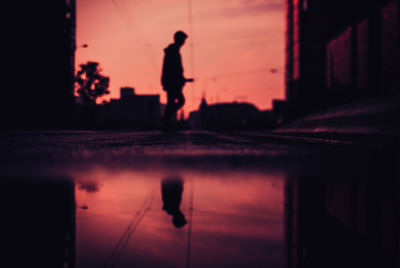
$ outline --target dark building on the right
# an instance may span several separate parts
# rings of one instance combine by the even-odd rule
[[[319,111],[342,104],[362,99],[398,96],[400,92],[400,23],[399,16],[400,0],[372,0],[368,1],[354,0],[286,0],[286,94],[290,109],[289,116],[292,119],[308,113]]]
[[[388,167],[395,163],[376,164],[366,168],[361,160],[356,166],[347,164],[354,169],[351,173],[345,164],[335,164],[335,169],[323,172],[303,172],[288,175],[285,184],[285,268],[320,268],[354,267],[373,268],[377,267],[392,268],[400,268],[400,217],[399,186],[398,173]],[[383,156],[381,162],[388,162]],[[345,159],[344,163],[352,162]],[[382,170],[383,165],[386,169]]]

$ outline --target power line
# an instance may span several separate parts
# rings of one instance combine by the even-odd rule
[[[156,190],[154,188],[146,197],[143,201],[139,209],[135,214],[125,230],[122,234],[119,240],[118,240],[104,266],[105,267],[115,267],[119,259],[125,248],[128,243],[131,236],[145,215],[151,208],[155,195]]]
[[[128,14],[125,13],[124,10],[116,0],[111,0],[111,1],[114,5],[118,11],[118,12],[121,17],[123,21],[127,26],[128,28],[132,27],[130,25]]]
[[[136,229],[139,224],[142,220],[147,212],[151,210],[151,203],[140,216],[131,230],[124,241],[113,262],[111,265],[112,268],[116,267],[117,263],[118,262],[120,257],[125,249],[128,243],[131,236]]]
[[[226,44],[228,45],[244,43],[249,43],[253,42],[253,43],[257,42],[261,42],[265,43],[265,41],[268,41],[272,39],[268,37],[254,37],[250,38],[248,37],[244,37],[238,38],[240,37],[235,37],[235,39],[217,40],[210,41],[201,43],[197,42],[196,43],[196,47],[202,46],[217,46]]]
[[[159,69],[155,60],[154,54],[152,50],[151,44],[145,41],[140,40],[144,39],[139,32],[136,27],[126,7],[121,1],[115,0],[111,0],[111,1],[114,5],[118,11],[119,14],[123,21],[126,25],[129,30],[131,30],[130,32],[138,44],[143,53],[146,57],[154,72],[154,75],[157,76]],[[146,49],[146,47],[150,47],[150,50]]]
[[[187,2],[188,10],[188,17],[189,35],[192,37],[189,39],[190,55],[190,59],[191,73],[194,78],[196,77],[195,72],[195,62],[194,47],[194,43],[193,24],[193,19],[192,4],[192,0],[188,0]],[[195,83],[190,84],[192,88],[191,92],[192,96],[192,104],[194,104],[195,98]]]
[[[189,201],[189,209],[188,226],[187,243],[186,262],[186,268],[189,268],[190,266],[191,250],[191,246],[192,228],[193,216],[194,190],[193,180],[191,180],[190,194]]]
[[[123,8],[124,9],[128,19],[137,35],[139,39],[143,40],[144,46],[149,48],[150,58],[150,60],[154,66],[156,66],[157,71],[158,71],[159,67],[156,62],[152,47],[150,43],[146,41],[146,40],[141,33],[137,27],[125,4],[124,5],[124,0],[118,0],[120,4]]]
[[[203,79],[214,80],[225,77],[242,76],[257,74],[261,73],[268,74],[268,72],[272,73],[276,73],[276,68],[261,68],[263,69],[258,69],[243,71],[234,72],[224,73],[219,74],[210,76],[202,77]]]

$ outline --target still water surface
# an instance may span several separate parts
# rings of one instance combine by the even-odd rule
[[[325,154],[325,158],[291,162],[265,160],[261,164],[253,163],[257,157],[241,166],[231,159],[225,167],[218,162],[190,166],[190,162],[172,165],[157,165],[152,162],[145,165],[114,165],[54,167],[49,170],[40,164],[34,172],[3,172],[0,181],[0,200],[2,216],[0,223],[0,242],[5,249],[1,254],[1,267],[210,267],[400,267],[400,184],[397,158],[390,155],[351,153],[347,147],[344,154]]]
[[[76,218],[76,267],[188,267],[263,267],[281,267],[283,263],[283,196],[284,177],[280,174],[269,174],[253,172],[230,172],[210,173],[158,171],[151,172],[129,171],[117,172],[113,170],[96,169],[75,174]]]

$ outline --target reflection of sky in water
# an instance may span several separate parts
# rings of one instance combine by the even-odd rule
[[[161,179],[170,176],[180,176],[184,181],[184,187],[180,209],[189,221],[189,213],[191,189],[193,189],[193,213],[191,247],[191,267],[281,267],[283,258],[283,176],[247,172],[237,173],[203,174],[191,172],[172,173],[155,171],[142,173],[130,171],[114,172],[101,169],[75,175],[77,183],[76,189],[77,215],[77,267],[101,267],[106,263],[115,246],[132,220],[137,226],[131,228],[132,233],[118,259],[116,267],[185,267],[186,261],[187,239],[189,224],[179,229],[174,227],[171,221],[172,217],[162,210],[163,205],[161,197]],[[147,206],[152,208],[148,211],[144,211]]]

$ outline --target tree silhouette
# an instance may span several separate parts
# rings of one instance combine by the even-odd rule
[[[77,92],[83,101],[85,105],[95,105],[97,98],[110,93],[108,90],[110,78],[100,74],[101,70],[98,62],[90,62],[90,61],[85,64],[80,64],[80,69],[77,73],[75,80],[77,84]]]

